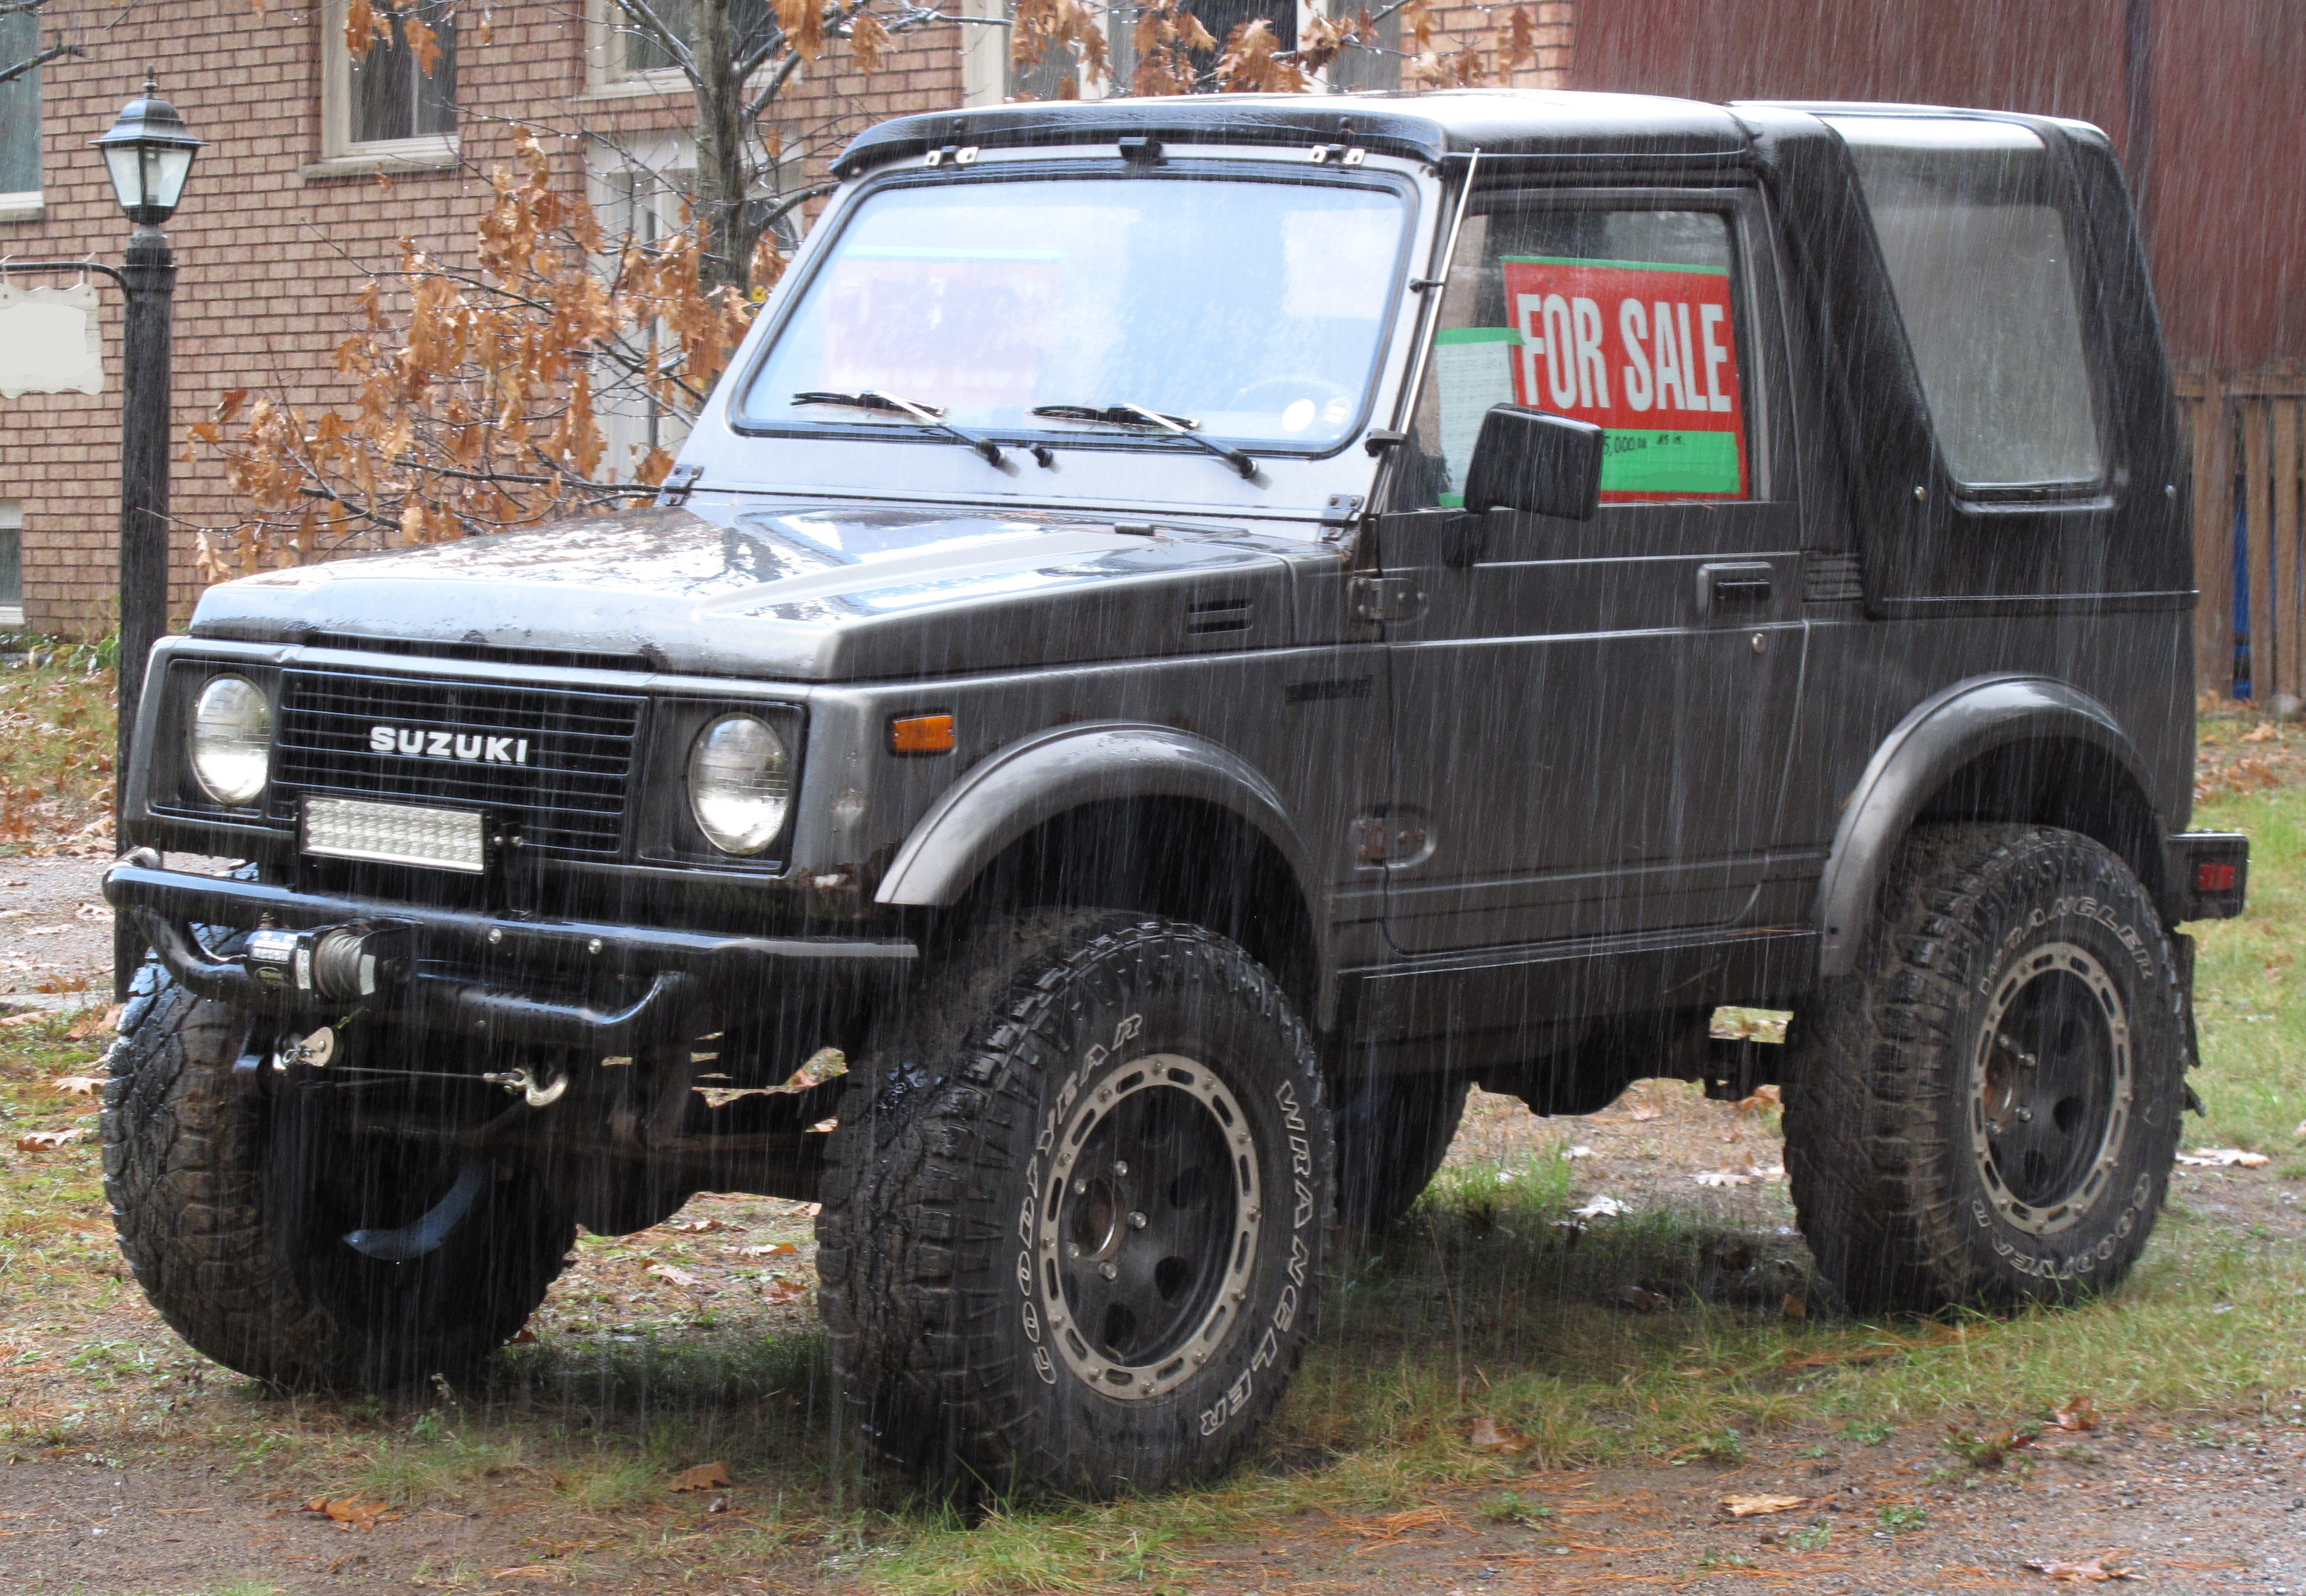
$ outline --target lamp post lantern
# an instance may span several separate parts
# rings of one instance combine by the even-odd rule
[[[120,274],[124,292],[119,574],[118,731],[115,757],[115,834],[122,825],[129,753],[149,650],[167,627],[172,308],[176,264],[162,226],[177,207],[195,155],[203,145],[148,75],[142,96],[124,107],[112,128],[93,142],[105,162],[119,203],[133,227]],[[121,994],[141,952],[123,916],[115,937],[115,985]]]

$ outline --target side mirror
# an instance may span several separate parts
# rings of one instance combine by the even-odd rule
[[[1503,404],[1491,406],[1484,416],[1467,472],[1464,501],[1466,510],[1479,515],[1499,508],[1578,521],[1591,520],[1597,509],[1602,462],[1603,430],[1595,424],[1525,406]]]

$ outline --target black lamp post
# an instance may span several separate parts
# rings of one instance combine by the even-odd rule
[[[124,258],[123,431],[119,573],[119,734],[115,781],[124,782],[129,746],[149,651],[167,627],[172,298],[176,271],[172,250],[160,226],[177,208],[195,153],[202,145],[173,106],[157,97],[157,83],[148,75],[143,96],[124,106],[112,128],[93,143],[103,156],[119,202],[134,229]]]
[[[202,147],[175,107],[157,96],[157,84],[148,73],[143,95],[124,106],[112,128],[93,142],[102,155],[119,202],[134,229],[124,257],[123,424],[119,571],[118,734],[115,760],[115,795],[124,803],[129,750],[149,650],[167,629],[172,306],[176,264],[161,226],[177,207],[196,151]],[[115,937],[115,985],[123,983],[140,954],[124,916]],[[115,807],[116,832],[124,816]]]

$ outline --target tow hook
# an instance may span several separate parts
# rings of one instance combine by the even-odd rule
[[[508,1092],[523,1096],[529,1107],[541,1108],[558,1101],[568,1089],[569,1080],[566,1072],[555,1072],[548,1082],[542,1080],[524,1066],[505,1071],[487,1073],[478,1078],[484,1082],[502,1086]]]

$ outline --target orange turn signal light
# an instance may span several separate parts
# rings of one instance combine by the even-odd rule
[[[904,755],[936,754],[952,751],[957,747],[954,717],[949,713],[934,713],[900,717],[890,721],[890,744],[893,752]]]

